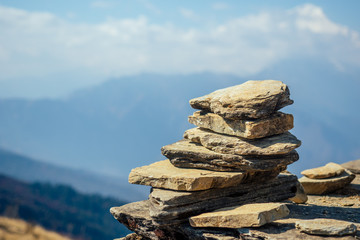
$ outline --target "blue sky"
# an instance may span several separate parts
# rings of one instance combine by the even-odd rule
[[[111,78],[150,72],[165,74],[187,74],[202,72],[228,73],[243,77],[250,77],[270,68],[277,63],[295,58],[319,59],[330,63],[339,71],[345,72],[360,66],[360,18],[358,12],[360,1],[317,1],[200,1],[170,1],[148,0],[98,1],[0,0],[0,92],[0,98],[15,97],[35,98],[50,97],[62,97],[77,89],[94,85]]]

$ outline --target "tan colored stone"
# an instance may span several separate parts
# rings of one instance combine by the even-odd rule
[[[289,198],[289,200],[295,203],[301,204],[307,202],[308,199],[307,194],[306,194],[304,189],[300,182],[298,182],[296,188],[297,189],[296,194],[293,198]]]
[[[198,143],[210,150],[216,152],[225,154],[244,155],[277,155],[286,154],[290,152],[301,145],[301,141],[298,140],[295,136],[288,132],[281,134],[273,136],[255,140],[250,140],[238,137],[221,134],[205,129],[199,128],[194,128],[186,131],[183,137],[190,140],[190,141]]]
[[[260,156],[248,155],[240,156],[242,155],[224,154],[215,152],[208,149],[197,143],[192,142],[186,139],[184,139],[175,143],[162,147],[162,154],[170,159],[171,163],[178,167],[187,168],[195,168],[212,170],[217,171],[268,171],[277,168],[281,168],[285,169],[287,165],[297,161],[299,157],[296,151],[294,150],[287,154],[283,155],[266,155]]]
[[[345,170],[341,165],[331,162],[324,166],[316,168],[310,169],[305,170],[300,173],[307,177],[313,179],[321,179],[328,178],[342,174]]]
[[[190,225],[194,227],[212,227],[231,228],[254,227],[258,227],[284,217],[288,215],[290,211],[288,209],[285,204],[279,203],[255,203],[253,204],[248,204],[240,206],[224,208],[211,212],[201,214],[190,218]]]
[[[184,191],[193,191],[204,190],[214,188],[223,188],[232,186],[244,182],[248,176],[248,174],[241,172],[218,172],[205,170],[193,169],[178,168],[172,165],[168,159],[163,161],[156,162],[150,165],[136,168],[131,171],[129,177],[129,182],[133,184],[147,185],[152,187],[170,189]]]
[[[356,226],[352,223],[350,222],[332,219],[318,218],[319,219],[303,220],[298,220],[295,224],[297,229],[298,228],[302,232],[315,235],[334,236],[340,236],[354,234],[357,230]]]
[[[313,179],[305,177],[305,176],[299,179],[299,183],[300,182],[304,188],[304,189],[307,194],[312,194],[319,195],[329,193],[345,187],[347,185],[355,178],[355,175],[350,172],[349,170],[345,170],[341,175],[330,178],[324,179]]]
[[[242,84],[218,90],[204,96],[190,100],[190,104],[194,109],[206,110],[220,115],[225,118],[232,119],[263,118],[284,107],[293,103],[293,100],[290,99],[290,93],[288,87],[280,81],[272,80],[264,80],[262,81],[248,81]]]
[[[226,119],[216,114],[204,111],[196,111],[193,115],[188,117],[188,120],[190,123],[202,128],[208,129],[218,133],[236,136],[245,138],[250,139],[256,139],[283,133],[293,128],[293,117],[291,114],[287,114],[280,112],[274,113],[266,118],[254,120],[234,120]]]
[[[356,160],[348,162],[341,164],[341,166],[347,169],[356,174],[360,174],[360,159],[358,160]]]

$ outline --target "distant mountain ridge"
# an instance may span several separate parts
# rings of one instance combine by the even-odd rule
[[[296,125],[292,131],[303,143],[299,150],[301,160],[290,166],[290,170],[297,173],[306,168],[316,167],[331,161],[340,163],[360,158],[360,148],[359,131],[357,127],[360,117],[360,112],[356,111],[360,96],[357,92],[360,88],[359,71],[347,73],[338,71],[330,64],[317,63],[316,59],[312,61],[297,59],[292,62],[287,61],[257,75],[246,78],[222,74],[204,73],[185,75],[169,75],[145,74],[109,80],[101,85],[79,91],[65,99],[59,100],[38,100],[34,101],[15,99],[0,99],[0,147],[28,155],[40,160],[114,176],[120,176],[125,180],[132,168],[148,164],[164,159],[160,151],[161,147],[181,139],[185,130],[194,127],[187,122],[187,116],[193,112],[188,102],[191,98],[198,97],[218,89],[242,83],[249,79],[275,79],[284,81],[289,87],[294,104],[283,109],[284,112],[293,113]]]
[[[126,184],[126,180],[118,179],[84,171],[67,168],[37,161],[28,157],[13,153],[0,148],[0,174],[5,174],[20,180],[31,182],[43,182],[57,184],[63,184],[71,186],[83,193],[96,193],[105,196],[111,196],[126,201],[142,200],[146,194],[131,186],[130,184]]]

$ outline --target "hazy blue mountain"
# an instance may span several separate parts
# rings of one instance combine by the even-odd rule
[[[146,195],[146,191],[140,191],[141,189],[134,188],[129,184],[127,184],[125,179],[111,177],[93,173],[83,170],[79,170],[62,167],[46,163],[40,162],[24,156],[0,149],[0,174],[5,174],[14,178],[28,182],[44,182],[54,184],[64,184],[72,186],[78,191],[84,193],[96,193],[105,196],[110,196],[115,197],[123,201],[129,201],[142,200]]]
[[[32,101],[17,99],[4,99],[0,101],[0,146],[21,153],[46,161],[58,164],[126,178],[132,168],[164,159],[160,152],[161,147],[181,139],[184,131],[194,126],[187,123],[187,116],[194,111],[188,104],[189,99],[203,95],[220,88],[242,83],[249,79],[277,79],[289,84],[292,97],[295,101],[294,105],[284,108],[283,111],[295,114],[295,127],[292,132],[304,143],[299,150],[301,159],[289,168],[296,173],[305,168],[318,166],[328,161],[343,162],[360,158],[360,140],[357,124],[360,120],[360,113],[357,109],[360,102],[359,70],[354,70],[349,73],[340,72],[330,65],[318,62],[297,59],[274,66],[269,70],[246,79],[233,76],[207,73],[187,75],[165,75],[147,74],[110,80],[101,85],[77,92],[63,100],[42,100]]]

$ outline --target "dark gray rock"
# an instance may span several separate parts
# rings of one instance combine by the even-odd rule
[[[299,157],[296,151],[294,150],[287,154],[281,155],[267,155],[262,156],[246,155],[243,156],[239,155],[218,153],[210,150],[197,143],[192,142],[186,139],[183,139],[173,144],[162,147],[162,154],[166,156],[174,166],[182,168],[194,168],[221,171],[267,171],[275,169],[275,168],[284,167],[298,160]]]
[[[143,200],[145,201],[135,202],[118,207],[114,207],[110,209],[111,214],[121,223],[125,225],[130,230],[141,236],[137,238],[140,239],[169,240],[181,240],[185,239],[204,240],[208,239],[219,240],[239,239],[239,234],[237,230],[233,229],[215,228],[217,229],[201,228],[194,228],[189,225],[189,223],[185,222],[178,224],[166,223],[168,224],[160,224],[153,221],[149,214],[149,200]],[[136,239],[137,236],[132,235],[132,239]]]
[[[191,192],[184,192],[168,190],[153,188],[149,198],[150,202],[150,215],[158,221],[182,219],[202,213],[212,211],[221,208],[234,206],[248,203],[267,202],[281,201],[295,196],[298,181],[296,176],[289,174],[280,174],[277,178],[261,183],[256,183],[240,184],[234,187],[219,189],[212,189],[203,191]]]

